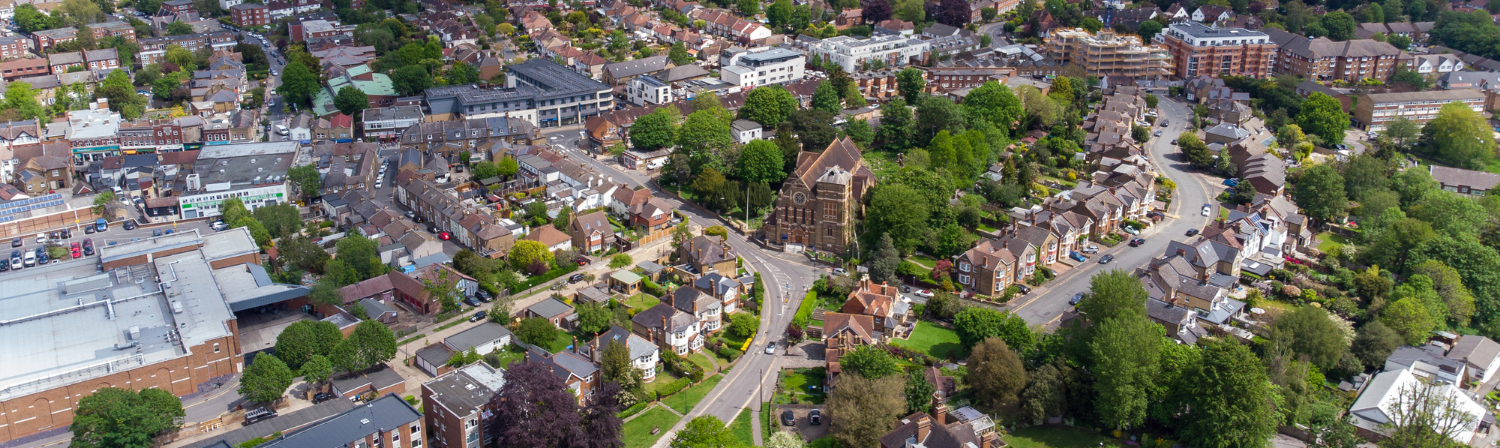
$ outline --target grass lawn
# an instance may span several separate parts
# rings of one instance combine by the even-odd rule
[[[967,356],[965,348],[961,344],[958,335],[952,330],[927,322],[919,321],[908,340],[895,340],[893,344],[921,351],[940,359],[961,358]]]
[[[573,343],[573,334],[563,331],[558,331],[556,338],[546,345],[546,348],[553,353],[559,353],[568,349]]]
[[[882,151],[868,151],[863,157],[867,164],[876,175],[878,179],[885,179],[890,175],[900,170],[900,164],[896,162],[890,153]]]
[[[695,353],[689,356],[689,361],[703,368],[705,372],[714,372],[716,371],[714,363],[710,360],[702,353]]]
[[[719,382],[723,380],[723,374],[716,374],[674,396],[663,400],[665,402],[680,413],[685,414],[691,410],[691,408],[704,398]]]
[[[681,417],[662,407],[655,407],[638,415],[632,420],[624,423],[622,427],[623,437],[626,448],[643,448],[650,447],[678,421]],[[651,429],[660,427],[660,432],[655,435],[651,435]]]
[[[1023,427],[1001,438],[1009,447],[1022,448],[1079,447],[1098,447],[1102,442],[1105,446],[1118,447],[1126,446],[1118,439],[1112,439],[1087,430],[1071,427],[1061,426]]]
[[[815,439],[807,443],[807,448],[838,448],[843,445],[830,436],[826,436],[821,438]]]
[[[908,260],[929,269],[935,268],[936,264],[936,260],[932,258],[922,255],[913,255],[909,257],[908,256]]]
[[[1349,244],[1347,237],[1329,232],[1318,234],[1317,237],[1320,241],[1317,247],[1318,250],[1326,254],[1332,253],[1336,246],[1343,246]]]
[[[523,359],[526,351],[519,346],[512,344],[495,351],[493,353],[499,358],[500,362],[499,368],[504,368],[513,362]]]
[[[643,385],[644,388],[650,396],[655,396],[658,390],[666,387],[678,378],[663,371],[662,372],[658,372],[654,380]]]
[[[754,446],[751,410],[747,408],[742,410],[729,426],[730,431],[740,443],[740,446],[749,447]]]
[[[822,387],[826,376],[826,368],[813,368],[793,369],[792,373],[784,377],[784,384],[788,393],[797,398],[802,403],[822,404],[825,397]],[[819,386],[816,391],[810,390],[809,386]]]
[[[636,310],[641,311],[652,307],[660,303],[659,299],[644,293],[639,293],[625,300],[624,305]]]

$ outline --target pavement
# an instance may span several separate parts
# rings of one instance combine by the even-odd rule
[[[1173,180],[1177,185],[1166,219],[1143,232],[1144,245],[1132,248],[1123,243],[1111,248],[1101,247],[1101,251],[1088,261],[1068,270],[1041,287],[1036,288],[1030,293],[1012,301],[1007,308],[1033,325],[1043,325],[1050,329],[1055,326],[1062,316],[1073,308],[1067,303],[1076,293],[1087,292],[1090,286],[1088,278],[1107,269],[1122,269],[1130,271],[1147,265],[1151,259],[1163,254],[1168,243],[1174,239],[1186,239],[1185,233],[1190,229],[1202,228],[1218,215],[1217,208],[1222,205],[1211,202],[1218,183],[1192,168],[1175,145],[1169,143],[1185,130],[1190,107],[1161,96],[1158,109],[1159,119],[1170,120],[1171,127],[1156,129],[1165,131],[1161,137],[1154,137],[1146,145],[1152,161],[1160,173]],[[1201,216],[1200,209],[1205,204],[1215,205],[1216,209],[1207,217]],[[1096,262],[1105,254],[1112,254],[1115,258],[1111,264],[1101,265]]]

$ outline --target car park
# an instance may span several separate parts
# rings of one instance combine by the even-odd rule
[[[1074,295],[1068,302],[1070,306],[1075,306],[1080,303],[1084,296],[1084,293],[1080,292]]]
[[[469,319],[469,322],[476,322],[485,319],[487,316],[487,311],[479,311],[471,316]]]
[[[1109,255],[1107,254],[1100,258],[1099,262],[1097,263],[1102,264],[1107,264],[1113,261],[1114,258],[1113,255]]]

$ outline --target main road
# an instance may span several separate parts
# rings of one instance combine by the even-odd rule
[[[1215,208],[1207,218],[1201,214],[1202,206],[1211,203],[1216,184],[1196,172],[1171,142],[1180,134],[1186,131],[1190,106],[1161,97],[1158,106],[1158,123],[1164,119],[1169,121],[1169,127],[1154,126],[1152,131],[1162,130],[1162,136],[1152,138],[1145,146],[1159,173],[1174,181],[1177,185],[1171,205],[1164,213],[1168,216],[1161,224],[1153,226],[1141,235],[1146,241],[1139,247],[1129,247],[1126,243],[1103,250],[1088,261],[1060,275],[1046,285],[1012,302],[1008,307],[1031,324],[1051,327],[1072,307],[1067,303],[1075,294],[1089,291],[1089,277],[1110,268],[1131,271],[1148,264],[1151,259],[1163,254],[1168,243],[1174,239],[1185,240],[1188,229],[1201,229],[1219,214]],[[1107,254],[1114,255],[1115,259],[1109,264],[1101,265],[1094,261]]]
[[[660,438],[656,446],[664,448],[687,421],[698,416],[711,415],[727,423],[733,421],[743,409],[758,410],[762,396],[769,397],[774,390],[781,357],[788,351],[784,341],[784,333],[806,292],[821,274],[830,272],[832,268],[815,266],[805,261],[804,255],[773,251],[747,240],[744,235],[731,232],[728,239],[730,244],[744,260],[748,269],[760,273],[768,291],[761,313],[761,325],[754,339],[734,368],[675,426]],[[549,144],[569,157],[632,187],[644,185],[688,217],[689,221],[708,226],[717,220],[700,208],[674,199],[646,179],[639,171],[627,170],[612,162],[602,162],[579,147],[584,142],[578,126],[571,126],[548,133]],[[770,341],[778,344],[775,354],[765,354],[765,348]]]

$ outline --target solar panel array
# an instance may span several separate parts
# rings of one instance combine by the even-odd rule
[[[0,222],[5,222],[15,219],[15,214],[52,207],[59,206],[64,204],[60,194],[50,194],[33,198],[23,199],[0,204]]]

